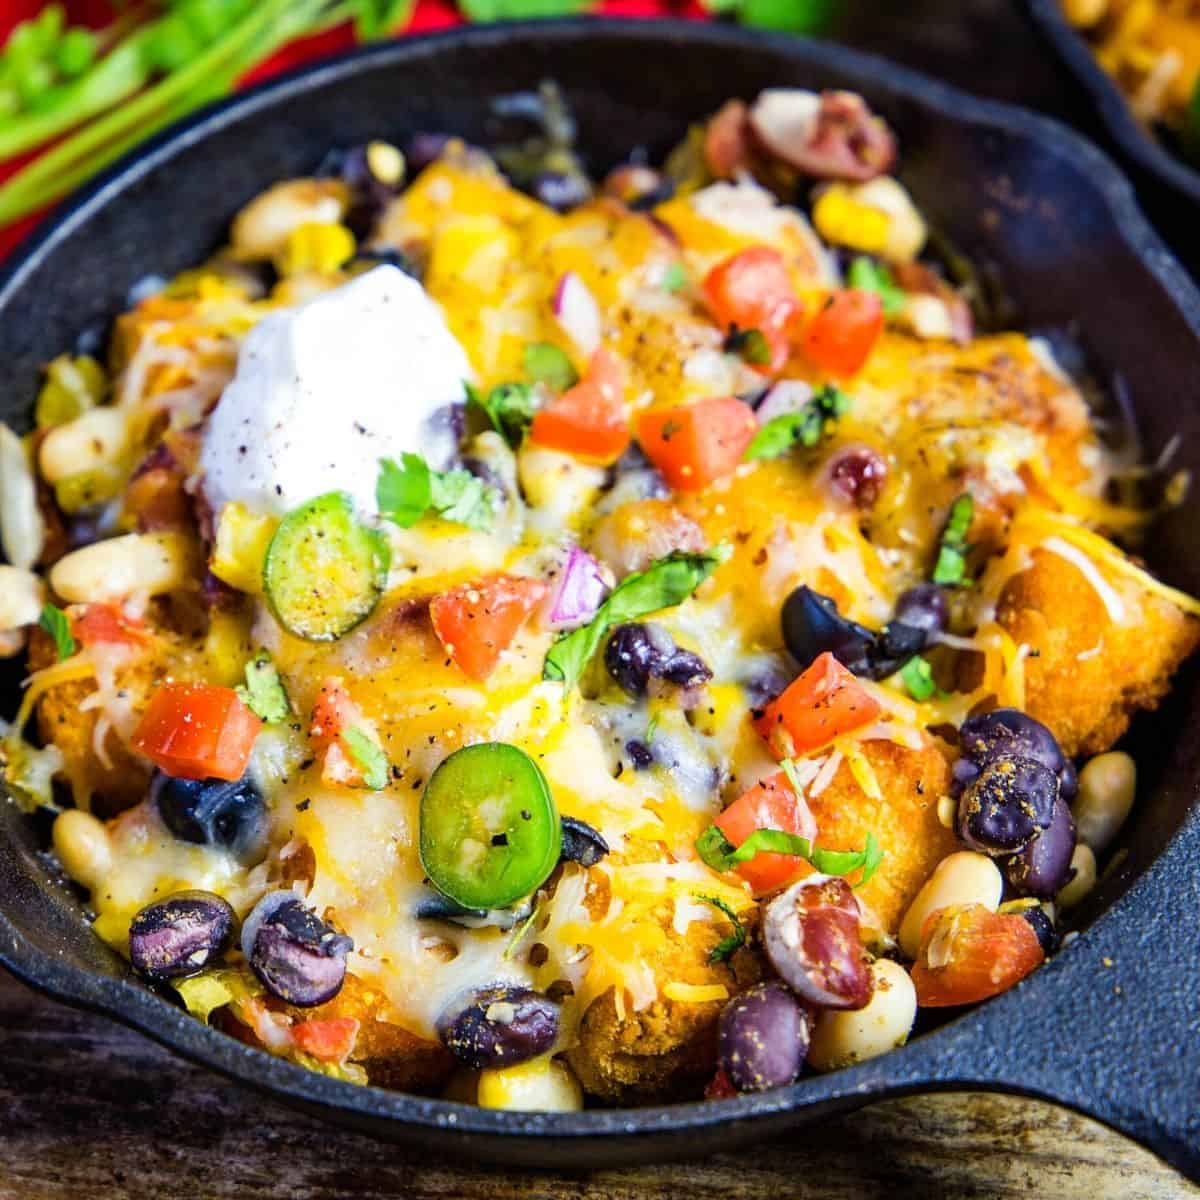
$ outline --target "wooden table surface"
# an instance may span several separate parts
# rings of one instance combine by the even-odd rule
[[[1093,1122],[1048,1105],[995,1095],[942,1095],[882,1103],[804,1133],[733,1155],[661,1167],[564,1174],[468,1167],[330,1128],[251,1094],[185,1062],[106,1019],[79,1013],[39,996],[0,972],[0,1200],[120,1200],[138,1198],[330,1200],[347,1196],[442,1200],[632,1200],[639,1198],[768,1200],[995,1197],[1104,1199],[1200,1196],[1199,1192],[1154,1156]],[[847,39],[1000,98],[1019,99],[1089,127],[1095,119],[1023,25],[1015,0],[849,0],[857,12]]]
[[[47,1000],[0,972],[0,1200],[257,1200],[271,1196],[299,1200],[401,1197],[405,1200],[675,1200],[875,1200],[1021,1197],[1025,1200],[1159,1200],[1200,1194],[1154,1156],[1092,1122],[1051,1106],[999,1096],[943,1095],[882,1103],[809,1132],[716,1158],[664,1166],[572,1173],[526,1172],[510,1168],[475,1168],[330,1128],[185,1063],[146,1039],[109,1021]]]

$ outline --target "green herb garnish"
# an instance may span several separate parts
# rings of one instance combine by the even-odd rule
[[[904,310],[907,302],[907,295],[895,282],[889,270],[885,265],[867,257],[860,256],[853,259],[848,272],[848,282],[851,288],[875,293],[880,296],[885,315],[895,315]]]
[[[402,528],[408,528],[430,513],[450,522],[485,531],[490,528],[494,514],[494,492],[475,476],[464,470],[434,472],[419,455],[403,454],[401,465],[390,459],[381,459],[376,491],[376,502],[381,516]]]
[[[556,392],[564,392],[578,382],[579,376],[567,354],[552,343],[539,342],[526,344],[523,354],[523,364],[526,375],[535,382],[539,382]]]
[[[43,606],[38,622],[39,627],[49,634],[54,640],[59,662],[76,653],[77,644],[71,632],[69,619],[63,611],[54,605],[48,603]]]
[[[611,629],[617,625],[679,604],[693,593],[729,555],[726,548],[718,547],[711,551],[697,554],[675,552],[653,563],[644,571],[631,574],[619,584],[601,605],[591,622],[567,634],[554,643],[545,659],[543,677],[549,680],[562,681],[568,688],[576,683]]]
[[[695,898],[715,908],[723,914],[733,925],[732,933],[717,943],[709,955],[709,962],[713,964],[728,961],[738,949],[745,945],[747,938],[744,926],[730,905],[718,897],[708,894],[694,893]]]
[[[536,411],[536,390],[534,384],[522,382],[513,382],[498,385],[485,395],[469,384],[466,385],[468,402],[484,413],[491,425],[514,450],[519,447]]]
[[[910,659],[899,671],[900,678],[911,696],[918,701],[925,701],[935,693],[936,688],[930,663],[918,654]]]
[[[292,709],[280,675],[268,652],[264,649],[245,665],[246,684],[235,689],[240,698],[255,715],[268,723],[275,723],[283,720],[291,714]]]
[[[379,744],[360,728],[351,728],[341,732],[340,739],[352,761],[362,772],[365,785],[372,790],[380,790],[387,786],[390,772],[387,757]]]
[[[688,273],[681,262],[675,261],[668,266],[663,276],[662,285],[664,290],[674,293],[683,289],[688,284]]]
[[[714,870],[724,872],[752,859],[760,852],[779,853],[801,857],[823,874],[844,876],[858,869],[861,873],[856,887],[863,885],[872,877],[882,860],[883,853],[874,834],[869,832],[862,851],[835,851],[818,848],[807,838],[777,830],[757,829],[736,849],[715,824],[707,828],[696,841],[695,847],[702,860]]]
[[[655,714],[649,721],[647,725],[644,737],[645,744],[648,746],[652,744],[660,722],[659,714]]]
[[[772,356],[772,350],[769,342],[761,330],[754,328],[742,330],[734,326],[726,338],[723,346],[727,352],[738,354],[747,364],[760,366],[770,364]]]
[[[931,578],[933,582],[946,586],[961,586],[965,585],[966,555],[969,549],[966,539],[974,514],[973,497],[968,493],[962,493],[953,501],[946,524],[941,535],[937,557]]]
[[[778,457],[798,445],[811,449],[818,444],[830,425],[851,408],[851,400],[848,395],[833,385],[824,385],[796,412],[783,414],[770,420],[759,429],[743,456],[747,460],[753,460]]]

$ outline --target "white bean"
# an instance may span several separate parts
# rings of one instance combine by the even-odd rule
[[[67,809],[56,818],[52,830],[53,846],[68,876],[90,889],[102,882],[112,867],[112,850],[110,838],[104,824],[91,814],[77,809]]]
[[[30,570],[8,565],[0,565],[0,630],[14,630],[24,626],[37,623],[45,601],[45,586],[41,578]]]
[[[1078,794],[1073,805],[1073,814],[1076,822],[1078,839],[1099,855],[1110,844],[1127,818],[1133,806],[1136,789],[1136,765],[1130,755],[1118,750],[1093,757],[1079,772]]]
[[[1057,894],[1055,899],[1058,906],[1064,909],[1068,909],[1082,902],[1095,886],[1097,879],[1097,865],[1095,855],[1088,845],[1082,842],[1076,846],[1070,863],[1076,874]]]
[[[31,568],[41,555],[44,545],[44,524],[38,504],[36,484],[29,455],[21,438],[5,424],[0,423],[0,544],[10,563],[21,568]]]
[[[27,641],[26,629],[10,629],[0,631],[0,659],[11,658],[19,654],[25,649]]]
[[[148,533],[127,535],[98,542],[64,556],[52,568],[49,579],[52,590],[69,602],[115,602],[139,592],[155,595],[178,589],[198,578],[199,562],[198,548],[192,539],[177,533]]]
[[[873,992],[867,1007],[854,1011],[821,1010],[817,1015],[806,1061],[817,1070],[828,1071],[878,1056],[901,1045],[906,1041],[916,1016],[917,1002],[915,988],[907,971],[897,963],[888,959],[878,959],[871,966]]]
[[[295,179],[281,182],[266,190],[239,211],[233,222],[231,233],[231,245],[235,255],[242,259],[270,259],[282,250],[290,234],[303,224],[339,222],[347,211],[349,200],[348,188],[341,181],[329,179]]]
[[[1003,880],[997,865],[985,855],[971,851],[960,851],[949,855],[942,860],[914,898],[900,926],[899,939],[902,950],[912,960],[919,954],[921,929],[927,917],[935,910],[953,905],[982,904],[990,911],[995,912],[1002,898]]]
[[[129,437],[128,414],[116,407],[98,407],[87,411],[70,421],[51,430],[41,444],[39,459],[42,474],[48,482],[54,484],[73,475],[117,465],[126,451]]]

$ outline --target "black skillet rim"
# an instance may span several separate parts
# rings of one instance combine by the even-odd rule
[[[1093,99],[1106,128],[1122,152],[1136,165],[1200,204],[1200,170],[1191,166],[1174,154],[1136,119],[1128,101],[1117,85],[1098,63],[1084,36],[1069,23],[1062,11],[1060,0],[1025,0],[1032,18],[1059,58]]]
[[[1049,1089],[1024,1079],[983,1034],[1017,1030],[1029,1005],[1071,988],[1095,972],[1083,955],[1137,916],[1140,897],[1177,875],[1200,890],[1200,807],[1194,804],[1158,858],[1076,941],[1016,988],[884,1057],[775,1091],[728,1100],[559,1114],[494,1111],[329,1079],[242,1044],[198,1022],[130,979],[107,978],[58,960],[25,941],[0,908],[0,961],[26,982],[51,996],[112,1017],[199,1063],[253,1088],[331,1119],[361,1123],[378,1131],[439,1134],[482,1157],[535,1162],[539,1156],[515,1145],[533,1139],[563,1139],[568,1148],[556,1156],[560,1166],[571,1163],[569,1146],[587,1142],[727,1131],[733,1141],[746,1141],[748,1127],[784,1129],[789,1114],[830,1113],[889,1095],[980,1086],[1046,1096]],[[571,19],[522,23],[521,36],[552,41],[585,37],[618,42],[650,35],[749,50],[766,48],[804,62],[820,58],[853,74],[871,74],[953,121],[975,124],[1050,144],[1092,179],[1128,246],[1173,300],[1200,340],[1200,294],[1136,207],[1132,187],[1107,156],[1080,135],[1052,119],[995,101],[986,101],[871,55],[812,40],[668,20]],[[10,298],[55,243],[145,174],[228,122],[269,109],[274,101],[362,70],[465,43],[484,47],[513,37],[514,25],[458,29],[355,50],[316,65],[303,67],[202,111],[121,160],[44,224],[0,274],[0,305]],[[1084,1111],[1091,1107],[1087,1094],[1064,1086],[1053,1098]],[[1136,1113],[1119,1123],[1136,1137]]]

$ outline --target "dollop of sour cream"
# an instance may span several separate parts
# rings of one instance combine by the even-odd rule
[[[464,401],[464,381],[474,378],[465,352],[449,330],[441,310],[417,282],[392,265],[382,265],[301,305],[271,313],[248,334],[240,350],[236,372],[208,420],[200,458],[205,496],[216,514],[229,502],[240,502],[253,511],[282,514],[317,495],[338,489],[349,494],[364,515],[376,512],[375,491],[379,459],[417,452],[435,469],[444,469],[457,450],[455,407]]]

